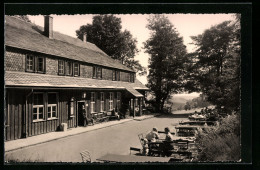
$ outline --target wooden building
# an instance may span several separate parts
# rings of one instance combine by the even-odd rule
[[[78,39],[53,31],[53,18],[49,16],[45,16],[44,21],[44,28],[31,23],[26,22],[11,16],[5,16],[5,141],[13,140],[46,133],[56,131],[62,123],[66,123],[68,128],[74,128],[83,125],[82,109],[86,109],[87,114],[91,114],[110,111],[115,108],[121,109],[125,107],[125,112],[129,112],[134,116],[142,115],[143,98],[147,88],[135,78],[135,72],[107,55],[95,45],[86,41],[86,38],[82,41]]]

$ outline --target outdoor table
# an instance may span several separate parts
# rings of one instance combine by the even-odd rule
[[[215,121],[187,121],[185,122],[179,122],[180,125],[203,125],[201,126],[205,125],[205,123],[208,125],[213,125],[217,122]]]
[[[158,131],[158,133],[162,133],[165,134],[165,131]],[[173,132],[169,132],[173,135],[175,135],[175,133]]]
[[[142,156],[126,155],[109,154],[107,154],[97,159],[98,161],[109,162],[115,162],[113,163],[122,162],[128,163],[143,162],[169,162],[171,158],[163,157],[156,157]]]

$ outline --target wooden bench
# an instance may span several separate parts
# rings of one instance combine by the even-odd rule
[[[109,116],[109,120],[120,120],[120,116],[118,115],[112,115],[112,112],[110,111],[108,112],[107,113],[108,118]]]
[[[135,151],[140,153],[141,151],[141,149],[140,148],[130,147],[130,153],[131,155],[131,151]]]

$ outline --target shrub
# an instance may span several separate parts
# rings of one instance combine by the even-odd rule
[[[216,127],[202,132],[202,131],[198,133],[196,140],[197,147],[199,148],[200,152],[198,156],[198,161],[238,161],[240,158],[240,117],[237,115],[230,115],[227,117],[222,119],[220,122],[219,126]]]

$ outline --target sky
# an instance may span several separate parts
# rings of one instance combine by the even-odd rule
[[[224,21],[230,20],[234,20],[233,14],[163,14],[166,15],[179,33],[181,37],[182,36],[188,52],[192,52],[195,50],[195,46],[191,45],[192,41],[190,36],[195,36],[203,33],[207,29]],[[148,25],[147,19],[149,16],[149,14],[129,14],[125,15],[115,15],[121,18],[122,24],[122,30],[126,30],[130,31],[134,38],[136,38],[138,42],[137,46],[140,51],[134,58],[139,61],[141,65],[147,68],[149,55],[145,53],[143,48],[143,44],[149,37],[149,31],[146,27],[147,23]],[[84,15],[51,15],[53,18],[53,30],[76,38],[76,32],[82,25],[91,24],[93,15],[88,14]],[[44,26],[44,19],[42,15],[38,15],[36,16],[29,16],[30,20],[37,25]],[[147,83],[146,76],[137,76],[138,80],[145,84]],[[193,93],[191,94],[178,94],[182,96],[185,95],[191,95],[198,96],[198,93]]]

